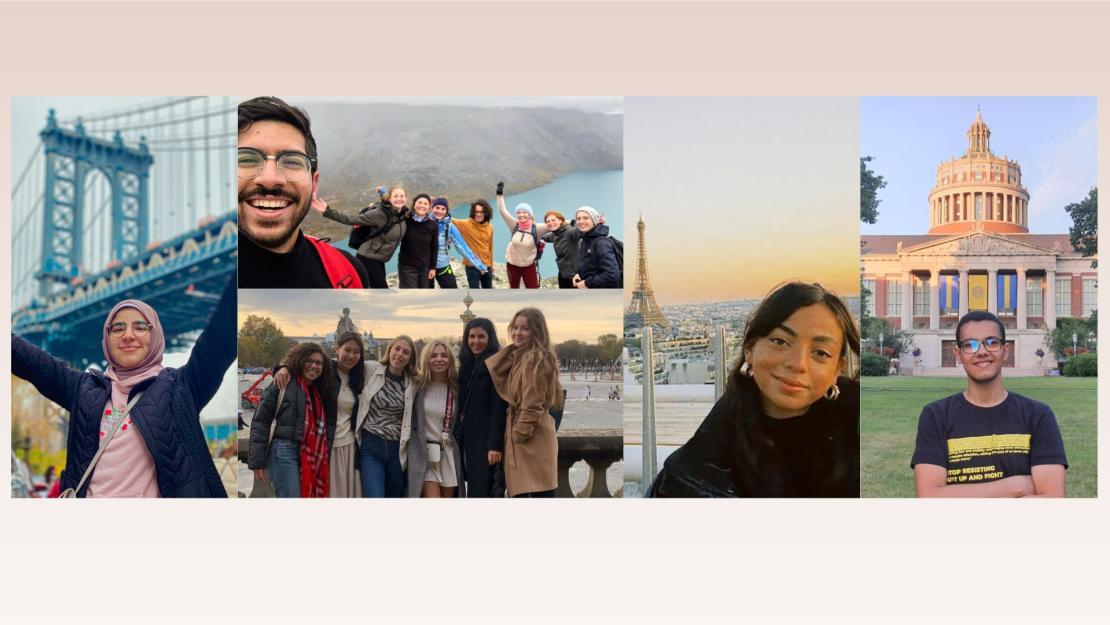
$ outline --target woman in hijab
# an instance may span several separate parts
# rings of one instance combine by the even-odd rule
[[[468,497],[490,497],[493,493],[495,468],[502,460],[507,408],[505,402],[496,391],[485,362],[488,357],[498,352],[500,347],[493,323],[487,318],[475,318],[466,323],[460,355],[459,388],[459,417],[455,429],[461,450]]]
[[[155,310],[141,300],[124,300],[110,310],[102,330],[102,347],[108,366],[106,372],[78,371],[34,345],[12,334],[12,373],[32,383],[40,393],[70,412],[67,442],[67,463],[60,477],[62,490],[72,489],[77,497],[227,497],[227,492],[215,468],[199,422],[199,414],[216,393],[224,373],[236,356],[236,280],[232,277],[206,327],[193,348],[187,363],[178,370],[162,366],[165,343],[164,329]]]

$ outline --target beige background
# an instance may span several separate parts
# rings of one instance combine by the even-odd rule
[[[45,502],[0,500],[0,604],[5,622],[217,623],[354,622],[563,623],[568,622],[1083,623],[1106,622],[1105,566],[1110,560],[1110,505],[1107,500],[1051,502],[783,501],[474,502],[448,509],[433,502]],[[1104,44],[1110,6],[1007,3],[704,5],[637,4],[337,5],[270,1],[248,4],[1,5],[0,13],[0,188],[10,197],[9,95],[248,93],[367,94],[845,95],[1058,94],[1110,96],[1110,59]],[[1100,148],[1102,180],[1109,161],[1105,141]],[[1106,138],[1110,116],[1101,115],[1099,135]],[[1110,386],[1099,389],[1103,415]],[[1099,428],[1104,451],[1110,428]],[[0,280],[9,281],[6,254]],[[4,383],[0,406],[10,405]]]

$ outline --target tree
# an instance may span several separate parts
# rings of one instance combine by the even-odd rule
[[[620,358],[623,345],[623,340],[614,334],[606,334],[598,337],[599,355],[599,359],[603,362],[611,362]]]
[[[877,222],[878,214],[878,207],[881,201],[878,197],[878,191],[886,186],[886,182],[883,176],[877,174],[867,167],[867,163],[873,160],[872,156],[860,157],[860,218],[863,223],[873,224]]]
[[[1079,202],[1067,205],[1064,210],[1072,217],[1073,225],[1069,230],[1071,245],[1085,257],[1097,256],[1097,187],[1092,187],[1086,199]],[[1092,262],[1092,268],[1097,268],[1097,259]]]
[[[914,346],[912,333],[906,330],[895,329],[886,319],[869,316],[862,320],[861,327],[862,334],[864,339],[870,341],[870,346],[876,349],[880,348],[879,335],[883,335],[882,347],[891,349],[895,358],[911,352]]]
[[[1087,320],[1072,317],[1058,318],[1055,329],[1046,331],[1046,342],[1053,353],[1061,360],[1070,355],[1073,347],[1072,334],[1076,335],[1075,345],[1082,351],[1086,349],[1088,338],[1094,338],[1097,332],[1097,315],[1092,313],[1091,318]]]
[[[269,318],[256,315],[249,315],[239,332],[238,351],[239,366],[272,366],[282,359],[290,346],[290,342],[279,327]]]

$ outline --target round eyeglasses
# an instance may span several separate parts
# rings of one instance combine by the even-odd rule
[[[980,347],[984,347],[987,352],[998,352],[1002,348],[1003,342],[999,337],[989,337],[981,340],[977,339],[968,339],[961,342],[960,346],[964,354],[974,354],[978,352]]]
[[[116,322],[111,324],[107,327],[108,331],[111,336],[122,336],[130,325],[131,330],[135,336],[145,336],[152,330],[152,324],[145,321],[134,321],[129,324],[126,322]]]
[[[253,148],[238,148],[238,177],[242,179],[253,179],[261,174],[268,160],[274,160],[280,174],[293,183],[302,180],[309,175],[316,160],[308,155],[301,152],[291,151],[282,152],[276,155],[266,155]]]

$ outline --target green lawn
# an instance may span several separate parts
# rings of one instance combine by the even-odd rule
[[[861,496],[866,497],[914,497],[912,473],[909,464],[914,448],[918,416],[926,404],[965,389],[966,381],[964,377],[941,378],[897,377],[864,377],[862,383],[861,432]],[[1096,378],[1032,377],[1006,379],[1007,389],[1046,403],[1053,409],[1061,430],[1070,467],[1067,471],[1067,493],[1069,497],[1097,497],[1097,403]]]

